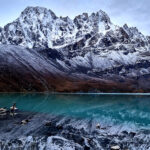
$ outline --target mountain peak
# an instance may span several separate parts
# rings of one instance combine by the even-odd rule
[[[21,14],[21,16],[28,16],[32,17],[33,13],[34,14],[38,16],[42,14],[51,14],[51,15],[55,20],[57,17],[53,11],[43,7],[35,6],[37,7],[28,6],[28,8],[27,6]]]
[[[124,23],[123,28],[128,29],[129,28],[127,24],[125,24]]]
[[[21,14],[28,14],[32,12],[41,13],[45,12],[43,11],[48,11],[48,9],[43,7],[37,7],[39,6],[35,7],[29,6],[27,7],[23,10]]]
[[[111,23],[110,17],[104,11],[100,10],[97,12],[90,15],[86,13],[76,16],[73,20],[68,17],[57,17],[54,12],[46,8],[42,7],[35,7],[29,6],[21,13],[20,17],[11,23],[7,24],[4,28],[0,28],[0,44],[8,44],[19,45],[30,48],[56,48],[65,46],[76,42],[82,39],[85,39],[93,37],[90,43],[90,45],[110,45],[114,42],[120,41],[124,41],[120,36],[124,33],[128,35],[131,38],[130,41],[135,41],[135,39],[141,39],[137,41],[146,41],[143,35],[135,28],[131,28],[126,25],[123,26],[123,30],[121,31],[116,28],[116,26]],[[108,36],[112,36],[109,39]],[[98,35],[95,37],[93,36]]]
[[[97,15],[98,15],[100,20],[103,21],[108,22],[106,23],[111,23],[110,17],[109,17],[107,13],[101,10],[100,9],[97,13]]]

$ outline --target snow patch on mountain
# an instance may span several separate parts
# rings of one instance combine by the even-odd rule
[[[53,64],[52,66],[59,67],[70,73],[79,72],[89,74],[100,76],[108,74],[110,75],[114,74],[128,76],[135,76],[135,74],[138,76],[149,73],[150,57],[150,37],[144,35],[135,27],[130,27],[126,24],[122,27],[113,24],[111,20],[107,14],[101,10],[95,13],[90,14],[84,13],[80,15],[75,17],[73,20],[68,17],[57,17],[52,11],[42,7],[27,7],[16,20],[11,23],[7,24],[4,28],[0,28],[0,44],[4,44],[17,45],[22,46],[28,48],[32,51],[36,51],[35,48],[41,51],[47,49],[46,53],[49,58]],[[21,54],[26,56],[24,53]],[[40,63],[35,61],[33,62]],[[24,59],[28,59],[27,57]],[[21,55],[18,56],[22,57]]]

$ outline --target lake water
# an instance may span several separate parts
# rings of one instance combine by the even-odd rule
[[[49,114],[54,115],[59,115],[67,117],[83,119],[89,119],[93,120],[102,124],[113,125],[121,125],[128,128],[150,128],[150,95],[131,95],[127,94],[123,95],[119,94],[105,94],[107,95],[99,94],[0,94],[0,107],[9,107],[15,102],[18,108],[22,111],[33,112],[37,112]]]

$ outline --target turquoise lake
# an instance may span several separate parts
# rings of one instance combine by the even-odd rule
[[[0,107],[10,107],[15,102],[20,111],[33,112],[44,113],[54,115],[62,115],[66,117],[76,118],[83,119],[89,119],[97,121],[108,124],[114,124],[118,125],[121,124],[125,124],[129,126],[127,127],[133,126],[150,128],[150,95],[135,95],[123,94],[125,95],[117,94],[0,94]]]

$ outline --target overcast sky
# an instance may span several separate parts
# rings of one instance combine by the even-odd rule
[[[130,26],[136,26],[140,31],[146,35],[150,35],[150,0],[0,0],[0,26],[4,27],[3,26],[17,18],[24,9],[28,6],[42,6],[52,10],[57,16],[69,16],[70,18],[74,18],[74,16],[78,15],[84,12],[89,12],[87,13],[95,12],[101,9],[107,13],[110,17],[113,23],[118,25],[122,25],[126,23]]]

